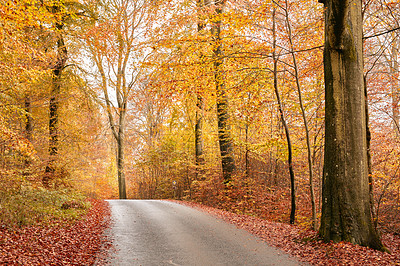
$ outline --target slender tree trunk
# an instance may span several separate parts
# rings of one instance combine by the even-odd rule
[[[51,186],[51,182],[54,178],[55,173],[56,169],[56,157],[58,153],[58,139],[59,135],[58,130],[59,114],[58,110],[59,106],[59,95],[61,88],[61,80],[62,72],[65,66],[68,56],[62,33],[62,30],[65,24],[61,21],[56,22],[57,46],[57,60],[55,65],[53,68],[52,86],[50,94],[49,109],[49,160],[45,170],[45,173],[42,180],[43,185],[48,188]],[[57,13],[60,12],[60,7],[56,5],[53,8],[53,13]]]
[[[195,134],[195,150],[196,172],[196,180],[203,179],[202,171],[204,166],[203,149],[203,120],[204,106],[202,92],[200,89],[196,94],[196,111]],[[206,25],[202,14],[205,6],[209,4],[209,0],[197,0],[198,10],[198,34],[199,36],[203,34],[202,32]],[[204,56],[201,52],[200,57],[200,61],[201,67],[204,63]]]
[[[249,153],[249,133],[249,124],[248,117],[246,117],[245,132],[245,175],[248,179],[250,170]]]
[[[202,175],[203,165],[204,167],[203,150],[203,117],[203,100],[202,96],[198,93],[196,98],[197,98],[196,109],[196,113],[195,134],[195,146],[196,168],[196,179],[199,180],[199,179],[203,179]]]
[[[321,224],[319,232],[325,241],[333,240],[334,242],[345,241],[382,250],[384,249],[377,232],[372,223],[369,185],[367,149],[365,95],[363,77],[362,19],[361,8],[361,1],[337,0],[325,0],[325,47],[324,56],[325,78],[325,104],[325,152],[323,178]]]
[[[100,63],[96,62],[99,68],[102,77],[103,87],[102,85],[104,96],[105,96],[106,110],[112,134],[116,142],[117,146],[117,157],[116,155],[117,167],[118,182],[119,192],[119,199],[127,199],[125,179],[124,160],[125,138],[125,130],[126,108],[126,96],[123,100],[120,93],[117,92],[118,97],[117,98],[119,110],[118,118],[118,122],[117,126],[114,122],[114,119],[112,111],[113,109],[108,93],[108,87],[106,84],[106,80],[104,70]],[[120,89],[121,85],[118,83],[116,90]]]
[[[277,73],[278,59],[276,53],[276,10],[274,7],[273,12],[273,61],[274,65],[273,66],[273,70],[274,90],[276,95],[281,121],[284,128],[287,142],[288,152],[288,166],[290,178],[291,196],[291,205],[290,220],[290,224],[294,224],[295,220],[296,207],[295,182],[295,177],[293,168],[292,157],[292,146],[291,142],[289,129],[286,122],[284,115],[283,108],[278,88],[278,80]]]
[[[125,130],[126,108],[126,101],[125,103],[123,99],[120,99],[119,102],[120,109],[119,113],[118,130],[114,136],[116,136],[117,148],[117,164],[118,176],[119,198],[122,199],[126,199],[127,197],[126,191],[125,170],[124,164],[125,160],[124,152],[125,148]]]
[[[132,88],[142,81],[141,77],[144,70],[139,62],[148,52],[140,50],[138,41],[144,33],[143,29],[147,26],[152,16],[148,16],[148,11],[155,7],[153,2],[149,1],[124,0],[122,1],[111,1],[112,8],[109,9],[110,13],[103,20],[101,26],[93,24],[93,26],[103,32],[97,36],[102,36],[105,49],[98,49],[98,44],[97,40],[90,37],[85,39],[88,45],[94,62],[99,72],[102,91],[104,95],[105,103],[104,108],[107,113],[110,128],[117,145],[117,156],[116,160],[118,171],[119,197],[124,200],[127,196],[125,182],[124,157],[126,124],[125,123],[128,102],[131,98]],[[109,94],[112,90],[114,97],[110,98]],[[117,107],[112,103],[117,102]],[[142,182],[143,186],[148,183]]]
[[[291,23],[290,25],[288,10],[288,1],[286,0],[285,16],[288,30],[288,34],[290,47],[290,52],[292,56],[295,73],[295,78],[301,112],[305,129],[306,137],[307,151],[307,155],[309,175],[309,182],[310,194],[312,209],[312,226],[313,230],[317,230],[316,213],[316,208],[314,191],[313,178],[313,165],[312,158],[311,145],[309,133],[308,123],[305,110],[303,103],[300,83],[299,78],[299,72],[296,58],[293,45]]]
[[[116,139],[117,143],[117,162],[118,176],[119,198],[122,199],[126,199],[127,197],[126,193],[125,172],[124,164],[125,160],[124,152],[125,146],[125,127],[126,107],[125,109],[120,111],[119,119],[119,123],[118,138]]]
[[[391,55],[392,59],[391,73],[391,77],[392,99],[392,107],[393,125],[393,129],[396,133],[398,137],[400,133],[398,128],[399,124],[399,102],[400,98],[399,93],[399,74],[398,53],[398,46],[399,40],[398,42],[397,36],[395,32],[393,32],[392,51]]]
[[[25,137],[28,141],[32,142],[32,124],[31,105],[31,101],[29,96],[27,94],[25,98],[25,104],[24,102],[25,108]],[[25,161],[25,168],[24,175],[29,175],[29,167],[31,163],[30,159],[28,157]]]
[[[368,101],[367,84],[367,80],[366,76],[363,77],[364,87],[365,102],[366,122],[366,130],[367,152],[368,171],[369,193],[369,199],[371,207],[371,214],[375,230],[377,229],[377,220],[374,201],[373,185],[372,166],[371,149],[370,151],[371,143],[371,134],[369,126],[369,118]]]
[[[25,136],[27,140],[32,141],[32,124],[31,105],[31,101],[29,96],[26,96],[25,99]]]
[[[229,120],[228,107],[228,98],[226,93],[225,80],[225,76],[223,68],[224,61],[223,57],[221,33],[221,17],[225,0],[220,0],[215,3],[215,21],[212,28],[213,42],[214,72],[215,70],[214,76],[216,88],[217,100],[218,133],[221,156],[224,183],[231,181],[232,175],[235,170],[235,165],[233,155],[233,148],[228,121]]]

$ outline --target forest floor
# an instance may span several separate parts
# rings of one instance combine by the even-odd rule
[[[104,237],[103,232],[110,224],[110,210],[107,202],[103,200],[90,200],[91,206],[85,216],[81,219],[72,223],[61,220],[52,221],[51,224],[39,226],[24,226],[20,228],[12,228],[0,227],[0,265],[93,265],[95,262],[99,264],[106,259],[107,253],[107,249],[111,247],[111,240]]]
[[[391,252],[391,254],[352,244],[343,242],[335,243],[325,243],[318,238],[317,232],[294,225],[273,222],[246,215],[240,215],[210,207],[196,203],[184,201],[173,201],[207,212],[213,216],[235,225],[239,228],[243,229],[257,236],[270,245],[274,246],[296,257],[301,261],[310,263],[312,265],[400,265],[400,236],[391,234],[383,234],[382,239],[383,243]]]

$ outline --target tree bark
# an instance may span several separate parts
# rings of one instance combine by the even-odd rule
[[[118,147],[117,148],[117,161],[119,192],[119,198],[122,199],[126,199],[127,197],[126,193],[125,172],[124,164],[125,158],[124,154],[125,142],[125,110],[120,111],[119,122],[118,138],[116,139]]]
[[[278,59],[276,53],[276,10],[274,7],[272,17],[273,15],[273,71],[274,89],[277,100],[281,121],[284,128],[287,142],[288,154],[288,167],[290,179],[291,197],[291,205],[290,220],[290,224],[294,224],[295,220],[296,207],[295,182],[295,177],[293,168],[292,157],[292,146],[289,129],[284,116],[283,107],[280,97],[278,86],[277,68],[278,64]]]
[[[196,109],[196,113],[195,134],[195,150],[196,172],[196,180],[203,179],[202,174],[202,170],[204,165],[203,152],[203,99],[199,92],[196,98],[197,98]]]
[[[33,131],[32,123],[31,104],[31,100],[29,96],[27,94],[25,97],[25,137],[28,141],[32,142],[32,129]],[[29,175],[29,166],[31,165],[31,161],[28,157],[26,160],[25,158],[25,166],[24,175]]]
[[[58,139],[59,135],[58,131],[59,113],[58,111],[59,107],[59,99],[58,99],[61,88],[61,80],[62,72],[65,66],[68,56],[67,50],[62,33],[64,23],[61,18],[60,21],[57,21],[55,26],[56,30],[55,34],[57,35],[57,60],[53,68],[52,86],[50,94],[49,109],[49,160],[45,170],[45,173],[43,177],[42,182],[45,187],[49,188],[53,179],[55,178],[56,165],[56,157],[58,153]],[[55,14],[60,12],[60,6],[56,3],[52,11]]]
[[[225,0],[220,0],[215,3],[215,21],[212,28],[213,42],[214,77],[216,87],[217,101],[218,134],[221,157],[223,175],[224,183],[228,183],[232,179],[232,175],[235,170],[235,164],[233,156],[233,145],[228,122],[229,118],[228,107],[228,98],[226,93],[225,76],[223,68],[224,62],[222,47],[221,28],[221,17]]]
[[[27,95],[25,98],[25,136],[27,140],[32,141],[32,124],[31,105],[31,101],[29,96]]]
[[[337,0],[325,0],[325,45],[324,56],[325,78],[325,150],[322,195],[322,209],[321,224],[319,232],[325,241],[333,240],[334,242],[345,241],[382,250],[384,249],[379,237],[372,223],[369,190],[366,125],[365,97],[364,93],[363,70],[362,27],[361,1]]]

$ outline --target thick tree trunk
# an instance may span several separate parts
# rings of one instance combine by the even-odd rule
[[[331,0],[325,0],[325,49],[324,54],[326,107],[325,114],[325,151],[322,196],[322,209],[321,224],[319,232],[325,241],[346,241],[382,250],[383,246],[373,225],[371,215],[371,207],[369,195],[368,161],[367,156],[366,117],[363,75],[362,30],[361,1]]]
[[[274,7],[273,12],[273,59],[274,67],[273,71],[274,89],[277,100],[281,121],[284,128],[287,142],[288,152],[288,166],[290,179],[291,197],[291,205],[290,220],[290,224],[294,224],[295,220],[296,207],[295,182],[295,178],[292,161],[292,146],[289,129],[284,116],[283,108],[278,88],[278,79],[277,75],[278,71],[277,66],[278,68],[278,59],[276,55],[276,10]]]
[[[226,93],[225,78],[223,67],[224,60],[223,58],[221,34],[221,18],[224,2],[224,0],[220,0],[215,3],[215,21],[212,28],[213,42],[214,72],[215,86],[216,84],[217,104],[218,132],[220,150],[222,163],[222,167],[224,183],[231,181],[232,175],[235,170],[235,165],[233,155],[233,148],[228,121],[229,120],[228,107],[228,98]]]
[[[62,72],[65,66],[68,56],[67,50],[64,41],[63,36],[61,32],[65,24],[61,21],[56,23],[57,45],[57,60],[55,65],[53,68],[52,86],[50,94],[49,109],[49,160],[45,170],[45,173],[43,177],[42,182],[45,187],[49,188],[53,179],[55,178],[56,165],[56,157],[58,153],[58,139],[59,135],[58,131],[59,111],[58,113],[59,103],[59,99],[58,99],[61,88],[61,80]],[[60,7],[56,5],[53,9],[53,13],[57,13],[60,12]]]
[[[225,89],[218,85],[217,86],[217,95],[218,129],[219,142],[221,157],[224,183],[228,183],[232,179],[232,175],[235,169],[235,165],[232,153],[233,153],[233,149],[232,140],[230,134],[230,129],[228,123],[228,101],[227,96],[225,92]]]

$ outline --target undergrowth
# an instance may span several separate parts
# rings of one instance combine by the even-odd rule
[[[0,227],[5,228],[20,227],[30,225],[49,225],[66,222],[66,223],[74,221],[82,217],[90,206],[90,203],[86,201],[84,196],[70,189],[54,190],[47,190],[43,188],[35,188],[29,185],[22,186],[17,190],[0,190]]]

